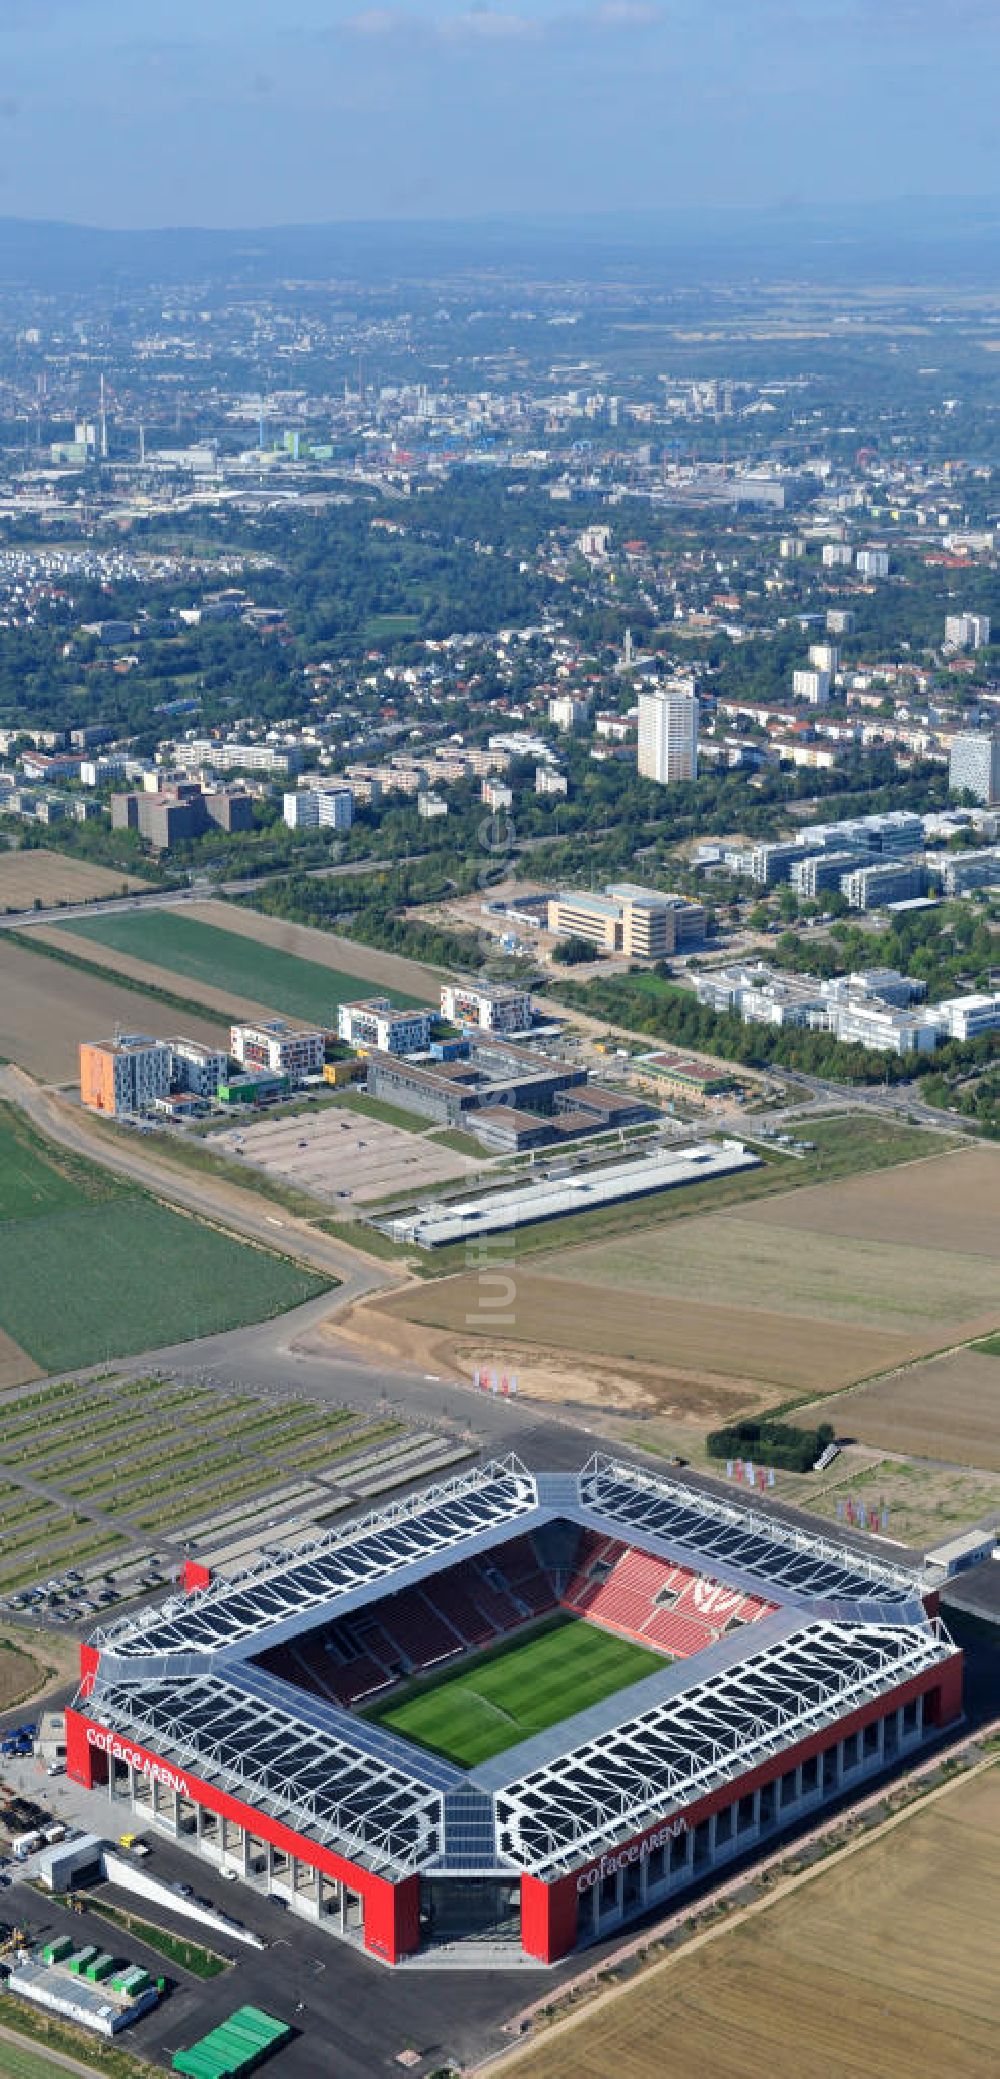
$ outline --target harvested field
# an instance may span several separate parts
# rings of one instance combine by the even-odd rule
[[[430,1140],[334,1104],[306,1115],[277,1118],[237,1130],[227,1129],[206,1139],[207,1147],[259,1167],[269,1175],[321,1199],[367,1204],[397,1192],[412,1192],[431,1184],[461,1177],[475,1170],[478,1165]]]
[[[721,1294],[729,1304],[888,1329],[914,1341],[927,1337],[932,1348],[992,1328],[1000,1305],[1000,1286],[995,1265],[981,1256],[854,1238],[846,1233],[813,1231],[807,1206],[800,1223],[795,1209],[821,1195],[808,1190],[784,1196],[772,1209],[785,1211],[781,1227],[755,1218],[756,1209],[692,1219],[665,1230],[633,1234],[629,1239],[547,1256],[544,1274],[588,1288],[593,1283],[656,1295]],[[787,1231],[795,1227],[795,1250],[789,1251]],[[825,1187],[836,1195],[844,1187]]]
[[[816,1420],[834,1420],[839,1431],[882,1449],[1000,1471],[1000,1360],[970,1349],[938,1356],[876,1381],[815,1409]]]
[[[138,877],[42,849],[0,849],[0,912],[30,910],[37,900],[43,907],[115,897],[149,885]]]
[[[980,1144],[943,1156],[800,1191],[754,1207],[745,1217],[763,1225],[872,1242],[928,1248],[1000,1262],[1000,1149]]]
[[[465,1344],[476,1331],[493,1345],[499,1332],[505,1343],[687,1368],[760,1381],[786,1392],[816,1386],[831,1391],[922,1353],[920,1339],[844,1323],[753,1308],[649,1296],[637,1307],[635,1299],[612,1283],[577,1285],[562,1279],[518,1271],[510,1307],[495,1299],[496,1278],[489,1280],[486,1294],[479,1276],[470,1274],[425,1285],[380,1303],[371,1310],[458,1333]]]
[[[24,1384],[39,1376],[39,1369],[30,1356],[0,1328],[0,1390]]]
[[[831,2079],[903,2079],[940,2070],[953,2079],[993,2079],[1000,2017],[1000,1973],[996,1971],[995,1932],[1000,1910],[1000,1770],[994,1769],[909,1814],[899,1825],[714,1938],[651,1969],[637,1983],[583,2006],[578,2020],[503,2062],[502,2070],[522,2079],[656,2079],[665,2071],[707,2079]]]
[[[116,1024],[133,1031],[168,1032],[177,1028],[181,1016],[141,991],[110,978],[105,982],[9,943],[0,934],[0,1057],[17,1063],[43,1082],[69,1082],[79,1077],[79,1041],[113,1034]],[[192,1037],[216,1047],[225,1036],[225,1025],[185,1014],[183,1028]]]

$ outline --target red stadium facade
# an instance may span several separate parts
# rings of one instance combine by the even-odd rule
[[[98,1788],[221,1866],[394,1966],[419,1951],[488,1932],[543,1965],[661,1906],[901,1762],[962,1716],[962,1658],[923,1609],[918,1579],[694,1490],[596,1461],[580,1475],[533,1476],[513,1464],[478,1474],[328,1540],[308,1564],[353,1577],[379,1562],[379,1585],[313,1591],[301,1558],[259,1569],[236,1584],[192,1584],[189,1597],[82,1648],[81,1688],[67,1716],[67,1772],[78,1784]],[[642,1556],[651,1604],[700,1558],[708,1588],[700,1603],[717,1611],[752,1597],[762,1616],[723,1628],[713,1644],[471,1772],[437,1762],[325,1698],[304,1698],[272,1665],[291,1640],[315,1637],[317,1607],[336,1645],[346,1602],[370,1639],[386,1600],[414,1581],[429,1609],[467,1605],[481,1565],[500,1598],[505,1550],[527,1539],[556,1584],[580,1580],[579,1554],[609,1532]],[[392,1565],[382,1549],[402,1542],[418,1556]]]

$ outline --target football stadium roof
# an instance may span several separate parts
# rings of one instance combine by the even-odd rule
[[[336,1530],[286,1561],[265,1561],[247,1573],[98,1633],[100,1656],[92,1689],[79,1708],[160,1757],[381,1874],[530,1871],[550,1876],[748,1770],[949,1656],[951,1645],[924,1613],[918,1571],[801,1528],[773,1511],[597,1455],[578,1474],[533,1474],[514,1457],[494,1462]],[[767,1599],[760,1621],[739,1624],[691,1658],[664,1662],[662,1669],[469,1771],[344,1708],[300,1688],[258,1663],[265,1651],[544,1525],[569,1520]]]

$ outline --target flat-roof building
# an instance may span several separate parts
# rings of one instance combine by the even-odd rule
[[[118,1034],[113,1039],[81,1043],[79,1052],[81,1101],[86,1107],[113,1117],[142,1115],[151,1111],[157,1099],[169,1093],[171,1081],[171,1053],[169,1043],[143,1034]]]
[[[424,1051],[429,1044],[433,1014],[429,1009],[404,1010],[393,1006],[388,998],[380,996],[341,1004],[338,1009],[338,1037],[349,1045],[393,1055],[406,1055]]]
[[[322,1074],[325,1057],[326,1033],[322,1029],[290,1026],[280,1019],[261,1025],[239,1023],[231,1026],[230,1043],[232,1056],[243,1067],[268,1071],[277,1075],[287,1075],[294,1083],[310,1073]]]

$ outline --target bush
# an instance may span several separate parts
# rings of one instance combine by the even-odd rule
[[[808,1429],[764,1418],[744,1419],[708,1435],[706,1442],[710,1456],[720,1459],[750,1457],[788,1470],[800,1472],[809,1471],[834,1436],[833,1426],[826,1423]]]

